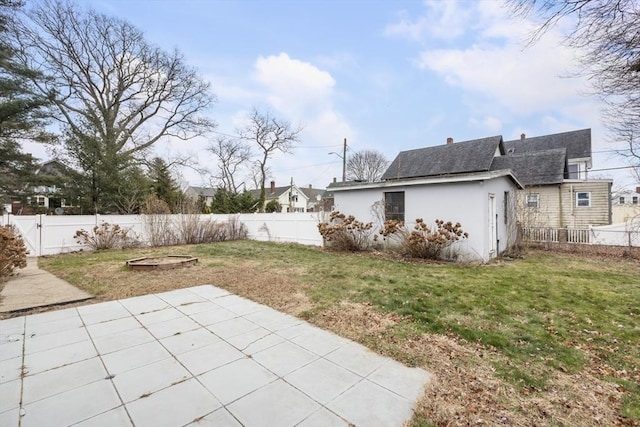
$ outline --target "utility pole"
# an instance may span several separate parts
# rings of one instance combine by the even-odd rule
[[[343,169],[342,182],[346,182],[346,169],[347,149],[347,138],[344,138],[343,154],[342,158],[343,162]]]

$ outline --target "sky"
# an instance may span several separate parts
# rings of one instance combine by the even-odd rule
[[[178,49],[209,84],[218,100],[206,114],[217,123],[217,134],[236,135],[252,108],[271,111],[275,116],[303,128],[300,140],[291,154],[278,153],[268,162],[275,185],[288,185],[292,180],[299,186],[326,187],[334,177],[342,178],[342,140],[347,139],[348,155],[363,149],[379,150],[390,162],[400,151],[443,144],[449,136],[457,142],[501,134],[505,140],[518,139],[523,132],[530,137],[587,128],[592,128],[593,170],[590,177],[614,179],[614,187],[634,185],[629,170],[601,170],[626,166],[626,161],[613,152],[625,146],[609,139],[601,119],[602,102],[592,95],[586,77],[575,77],[577,52],[562,46],[562,33],[570,23],[561,22],[533,45],[526,45],[535,22],[513,17],[500,1],[312,0],[86,0],[81,3],[103,13],[125,19],[143,31],[148,41],[166,50]],[[206,149],[210,141],[203,138],[187,141],[162,140],[155,148],[158,155],[168,158],[187,154],[205,166],[215,169],[215,158]],[[188,168],[178,172],[191,185],[209,185],[209,179]],[[240,181],[253,188],[251,179],[243,177]]]

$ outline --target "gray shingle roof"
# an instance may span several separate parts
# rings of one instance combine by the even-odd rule
[[[521,183],[526,186],[533,185],[540,185],[561,183],[566,175],[567,171],[567,159],[565,147],[543,151],[502,156],[494,158],[492,163],[491,170],[497,170],[510,169]]]
[[[520,154],[530,152],[538,152],[551,149],[566,148],[567,159],[587,158],[591,156],[591,129],[580,130],[554,134],[509,141],[504,141],[504,149],[507,154]]]
[[[271,187],[266,185],[265,189],[265,200],[275,199],[279,198],[282,194],[291,189],[291,185],[285,186],[275,187],[273,192],[271,192]],[[253,189],[248,191],[254,196],[252,197],[259,198],[261,190],[259,189]]]
[[[405,151],[400,152],[383,175],[381,180],[388,180],[442,175],[486,171],[490,170],[493,158],[497,150],[502,152],[502,136],[494,136],[486,138],[450,144]]]
[[[300,187],[300,189],[307,197],[310,201],[316,201],[318,194],[321,198],[322,197],[326,190],[324,189],[320,189],[304,187]]]
[[[211,197],[215,195],[216,190],[215,188],[205,187],[194,186],[190,186],[189,189],[193,191],[196,194],[205,197]]]

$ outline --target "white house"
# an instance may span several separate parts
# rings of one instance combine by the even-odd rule
[[[460,259],[487,261],[495,257],[514,243],[516,235],[515,194],[523,186],[509,169],[491,170],[494,157],[504,155],[501,136],[456,143],[450,137],[445,145],[401,152],[391,164],[383,176],[383,182],[367,183],[334,183],[328,188],[333,192],[336,210],[365,222],[376,222],[378,215],[373,206],[384,206],[384,218],[402,220],[410,229],[418,218],[422,218],[428,224],[438,219],[445,221],[458,222],[469,235],[468,239],[457,243],[455,247]]]
[[[271,181],[269,187],[265,188],[265,205],[272,200],[277,200],[281,207],[281,212],[285,213],[290,212],[308,212],[309,196],[292,182],[290,185],[277,187],[275,181]],[[250,190],[254,197],[258,198],[260,195],[260,190]]]

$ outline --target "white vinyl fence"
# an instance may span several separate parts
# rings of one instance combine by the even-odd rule
[[[535,227],[529,227],[523,228],[523,234],[524,240],[534,242],[559,243],[591,244],[613,246],[640,247],[640,219],[636,219],[620,224],[614,224],[606,226],[595,226],[583,229],[563,228]]]
[[[81,250],[90,250],[90,247],[81,245],[74,240],[75,232],[81,229],[89,231],[95,226],[104,223],[117,224],[124,229],[130,229],[143,244],[149,241],[145,228],[144,215],[26,215],[22,216],[8,215],[2,215],[2,225],[13,225],[22,236],[31,256],[51,255]],[[261,241],[291,242],[315,246],[323,246],[323,241],[317,227],[318,223],[324,220],[321,213],[270,213],[268,214],[237,214],[239,221],[245,225],[248,231],[249,239]],[[229,215],[202,214],[197,217],[202,221],[211,220],[218,222],[225,222],[229,221]],[[170,215],[171,223],[175,226],[180,222],[182,214]]]

